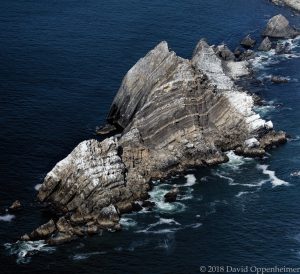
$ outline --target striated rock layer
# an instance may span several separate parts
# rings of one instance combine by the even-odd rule
[[[38,193],[39,200],[50,204],[64,215],[57,220],[52,220],[31,233],[23,236],[24,240],[45,238],[52,244],[62,243],[83,235],[98,233],[103,229],[117,230],[121,227],[118,222],[120,214],[141,208],[136,202],[147,199],[151,179],[164,178],[173,173],[180,172],[191,166],[208,166],[228,161],[224,151],[233,150],[242,155],[262,156],[267,148],[286,141],[285,132],[274,132],[272,122],[263,120],[252,110],[254,103],[252,97],[235,85],[234,79],[250,73],[246,61],[236,62],[229,58],[225,61],[219,57],[218,49],[201,40],[196,47],[191,60],[184,59],[170,51],[166,42],[162,42],[141,59],[128,71],[112,104],[107,118],[108,124],[104,128],[105,134],[111,129],[120,129],[121,134],[108,138],[101,142],[94,140],[83,141],[64,159],[57,164],[47,175]]]

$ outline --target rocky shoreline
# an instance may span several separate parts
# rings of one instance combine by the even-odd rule
[[[253,109],[256,99],[236,84],[236,80],[251,73],[250,61],[255,55],[253,48],[256,41],[247,35],[241,44],[246,50],[237,49],[233,52],[225,45],[211,46],[203,39],[199,41],[190,60],[179,57],[175,52],[169,50],[167,42],[163,41],[135,64],[125,76],[110,109],[107,119],[107,125],[98,130],[98,134],[110,135],[102,141],[94,140],[83,141],[64,159],[58,163],[47,175],[39,190],[38,199],[53,208],[61,215],[22,237],[22,240],[35,240],[44,239],[50,244],[61,244],[86,235],[98,234],[104,229],[113,231],[121,229],[119,222],[121,214],[153,206],[148,193],[151,188],[151,181],[155,179],[164,179],[173,174],[183,172],[190,167],[202,167],[225,163],[228,159],[225,152],[231,150],[240,155],[255,157],[262,157],[268,149],[286,142],[287,138],[286,133],[273,130],[273,122],[263,120]],[[259,46],[260,50],[268,51],[279,45],[269,39],[276,38],[293,38],[299,34],[281,14],[270,19],[263,34],[265,38]],[[177,189],[165,197],[171,201],[176,200]]]

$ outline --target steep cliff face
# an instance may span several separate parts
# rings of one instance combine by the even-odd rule
[[[56,165],[47,175],[38,195],[40,200],[51,204],[65,214],[59,220],[50,224],[50,228],[39,228],[39,232],[24,236],[23,239],[46,238],[51,243],[60,243],[88,233],[96,233],[103,229],[118,229],[119,214],[134,210],[136,201],[147,199],[147,192],[150,188],[149,183],[152,178],[164,178],[175,172],[180,172],[191,166],[205,166],[225,162],[226,158],[224,151],[232,149],[241,154],[254,156],[263,155],[266,147],[286,141],[285,133],[274,133],[272,122],[266,122],[251,110],[254,104],[251,96],[242,91],[235,84],[233,79],[248,73],[247,62],[224,61],[217,56],[215,48],[208,45],[205,41],[201,40],[195,49],[192,60],[183,59],[169,50],[166,42],[162,42],[140,60],[128,71],[114,100],[107,118],[110,128],[118,127],[123,131],[120,135],[108,138],[101,142],[94,140],[84,141],[77,146],[70,155]]]

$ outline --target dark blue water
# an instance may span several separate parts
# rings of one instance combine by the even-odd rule
[[[213,169],[188,171],[188,178],[179,177],[157,186],[151,194],[159,205],[152,213],[140,213],[123,216],[124,231],[117,233],[109,233],[60,246],[50,252],[47,248],[24,261],[11,254],[12,250],[4,247],[4,243],[14,243],[20,236],[47,221],[49,216],[40,207],[35,199],[36,193],[34,186],[42,182],[43,178],[55,163],[67,155],[80,141],[93,137],[95,128],[104,121],[110,105],[124,75],[134,63],[161,40],[167,40],[172,50],[182,57],[189,58],[198,40],[205,36],[210,43],[226,42],[233,49],[248,32],[259,38],[259,33],[270,17],[281,12],[293,23],[300,26],[300,19],[287,9],[274,6],[263,0],[227,0],[150,1],[56,0],[48,1],[26,0],[0,0],[0,236],[0,273],[159,273],[199,273],[199,266],[217,265],[271,267],[275,265],[294,267],[299,266],[300,256],[300,177],[289,175],[300,170],[300,83],[300,69],[299,48],[293,48],[295,55],[270,62],[257,71],[257,76],[264,80],[262,85],[254,86],[272,106],[259,110],[267,118],[271,118],[277,128],[286,130],[293,137],[286,145],[271,151],[268,157],[259,161],[231,156],[231,162]],[[160,202],[162,195],[172,184],[181,184],[181,200],[171,206]],[[16,199],[21,200],[23,207],[9,222],[5,210]],[[265,77],[272,73],[290,77],[291,81],[283,85],[272,85]]]

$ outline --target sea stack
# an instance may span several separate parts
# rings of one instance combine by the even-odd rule
[[[94,140],[83,141],[64,159],[58,163],[47,175],[38,193],[38,199],[51,205],[62,214],[59,219],[25,236],[26,240],[40,236],[52,244],[60,243],[88,234],[98,233],[103,229],[116,230],[120,229],[119,220],[121,214],[135,209],[136,202],[148,200],[151,179],[164,179],[172,174],[182,172],[190,167],[215,165],[229,160],[224,151],[233,150],[243,155],[263,156],[267,147],[287,141],[285,133],[274,131],[272,122],[263,120],[259,115],[253,111],[254,101],[252,97],[235,84],[234,80],[249,73],[247,61],[236,62],[229,58],[223,58],[204,40],[200,40],[195,49],[191,60],[181,58],[169,49],[167,42],[163,41],[132,67],[125,76],[110,109],[104,133],[109,133],[109,129],[118,129],[120,134],[109,137],[102,141]],[[255,137],[255,147],[252,141]]]

